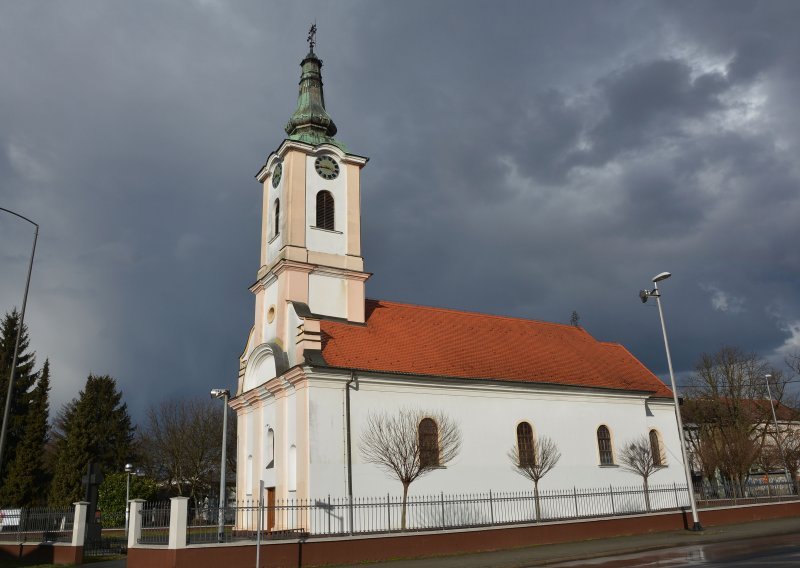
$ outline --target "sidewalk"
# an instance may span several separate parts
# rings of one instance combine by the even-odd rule
[[[366,566],[380,566],[388,568],[524,568],[566,561],[571,561],[682,546],[746,539],[795,533],[800,534],[800,517],[788,518],[706,528],[703,532],[696,533],[684,530],[635,536],[538,546],[516,549],[455,556],[392,561],[377,563],[362,563],[355,565],[343,565],[339,568],[362,568]]]

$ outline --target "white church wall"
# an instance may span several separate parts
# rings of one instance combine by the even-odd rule
[[[296,447],[298,443],[297,436],[297,397],[294,391],[294,387],[290,389],[286,396],[285,418],[284,425],[286,432],[286,443],[282,457],[284,461],[279,467],[284,476],[284,482],[286,485],[287,497],[292,498],[296,497],[296,486],[297,488],[296,475],[297,468],[295,462],[294,472],[291,469],[291,465],[292,459],[296,459]],[[295,473],[295,478],[291,480],[290,475]],[[295,450],[291,450],[294,446]]]
[[[312,312],[337,317],[347,317],[347,291],[345,279],[325,275],[313,273],[309,275],[309,306]]]
[[[363,463],[359,452],[360,434],[370,412],[396,412],[402,407],[444,412],[460,424],[463,438],[462,451],[453,463],[414,482],[410,494],[466,493],[532,490],[532,482],[514,472],[506,453],[516,444],[516,426],[523,420],[532,424],[536,436],[548,436],[556,441],[562,456],[557,466],[540,483],[541,490],[641,485],[641,478],[614,466],[600,466],[596,435],[597,428],[603,424],[611,430],[616,464],[624,441],[649,433],[649,427],[657,426],[665,443],[668,464],[651,478],[652,484],[685,483],[675,428],[669,429],[668,405],[657,406],[652,417],[646,417],[644,396],[583,391],[548,391],[531,385],[511,386],[464,384],[458,381],[439,381],[437,386],[421,384],[407,378],[392,381],[361,377],[358,390],[351,391],[351,408],[354,496],[399,495],[401,484],[371,464]],[[311,379],[311,408],[315,418],[311,426],[311,497],[346,494],[346,476],[344,442],[344,380],[335,383]]]

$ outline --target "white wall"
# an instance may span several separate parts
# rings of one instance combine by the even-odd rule
[[[309,275],[309,306],[312,312],[336,317],[347,318],[347,285],[345,279],[313,273]]]
[[[618,451],[627,440],[647,434],[653,426],[661,433],[668,465],[653,475],[650,484],[685,483],[671,402],[649,404],[652,416],[647,415],[644,396],[581,391],[558,392],[533,385],[479,385],[475,383],[448,381],[450,388],[443,388],[445,381],[423,384],[402,376],[395,381],[359,375],[359,390],[351,390],[351,408],[354,496],[398,495],[401,485],[373,465],[362,462],[359,450],[359,434],[370,412],[395,412],[402,407],[444,412],[460,423],[463,440],[461,455],[444,469],[438,470],[412,483],[411,494],[505,491],[532,491],[532,483],[514,472],[506,453],[516,444],[516,425],[524,419],[532,425],[536,436],[548,436],[556,441],[562,456],[557,466],[540,483],[540,489],[564,489],[641,484],[641,478],[618,467],[600,467],[595,431],[603,423],[611,430],[617,464]],[[346,494],[344,403],[344,376],[331,380],[319,373],[310,376],[311,445],[310,452],[310,497]]]

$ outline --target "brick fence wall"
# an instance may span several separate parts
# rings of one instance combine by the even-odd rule
[[[687,512],[675,511],[655,514],[499,527],[369,536],[326,538],[263,543],[261,550],[261,565],[266,568],[294,568],[431,556],[471,553],[557,543],[685,529],[690,525],[691,515]],[[255,563],[256,547],[253,542],[213,545],[198,545],[175,549],[164,547],[130,547],[128,553],[128,568],[209,568],[221,566],[251,565]],[[713,526],[800,515],[800,502],[789,502],[703,509],[701,520],[704,526]]]

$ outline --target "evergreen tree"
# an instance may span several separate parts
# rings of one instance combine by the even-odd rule
[[[0,488],[4,487],[10,466],[14,461],[18,447],[25,433],[32,396],[31,390],[37,378],[34,368],[35,363],[34,354],[28,352],[29,342],[27,327],[23,325],[20,339],[14,383],[11,398],[3,457],[0,466]],[[20,324],[20,313],[15,310],[5,315],[0,325],[0,414],[5,411],[6,400],[15,345]]]
[[[46,493],[44,489],[47,485],[48,477],[44,462],[44,449],[48,440],[48,423],[50,380],[49,361],[46,360],[35,387],[31,393],[31,397],[24,434],[17,447],[13,460],[9,465],[7,477],[0,491],[0,503],[22,507],[46,504]]]
[[[97,463],[104,473],[122,472],[132,450],[134,429],[127,411],[127,405],[122,402],[122,395],[117,389],[116,381],[109,376],[99,376],[89,375],[84,390],[80,392],[79,397],[64,407],[60,419],[62,430],[56,443],[56,458],[54,476],[50,492],[50,503],[54,505],[67,505],[83,498],[82,477],[86,472],[88,463]]]

